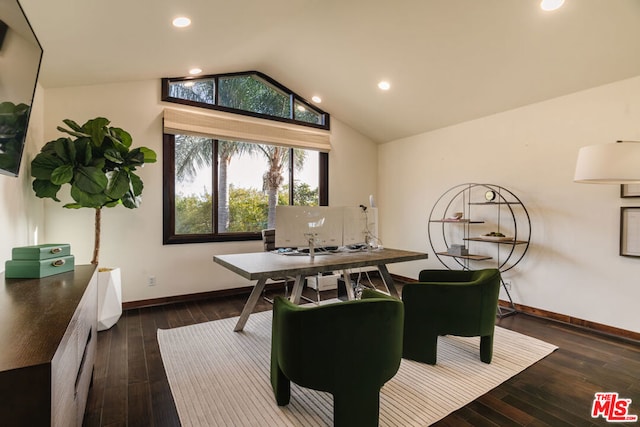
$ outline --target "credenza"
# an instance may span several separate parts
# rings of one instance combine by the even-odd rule
[[[79,265],[72,271],[38,279],[7,279],[1,273],[0,304],[0,424],[11,426],[81,426],[92,376],[97,344],[97,271],[94,265]]]

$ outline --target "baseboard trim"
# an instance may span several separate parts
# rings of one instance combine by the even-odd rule
[[[520,304],[514,304],[516,312],[525,314],[550,320],[582,328],[591,331],[600,333],[608,336],[612,336],[626,340],[640,343],[640,333],[635,332],[607,325],[570,316]],[[499,300],[500,306],[510,307],[509,301]]]
[[[562,314],[520,304],[514,304],[515,310],[517,312],[582,328],[591,331],[619,338],[626,340],[640,343],[640,333],[627,330]],[[136,301],[126,302],[122,304],[124,310],[134,309],[207,299],[223,298],[228,296],[249,295],[254,287],[248,286],[244,287],[197,293],[180,295]],[[283,286],[283,282],[268,283],[265,288],[268,290],[284,290]],[[393,274],[392,278],[400,283],[405,282],[415,282],[417,280]],[[504,307],[511,308],[511,304],[507,301],[499,300],[500,306]],[[377,272],[369,272],[370,275],[377,276]],[[352,274],[353,277],[358,274]]]
[[[157,298],[127,302],[123,302],[122,306],[124,310],[143,308],[157,306],[194,301],[198,300],[222,298],[232,296],[245,295],[249,295],[253,289],[252,285],[247,287],[244,287],[205,292],[179,295]],[[270,283],[265,286],[265,290],[280,290],[284,291],[283,282],[277,282],[275,283]]]

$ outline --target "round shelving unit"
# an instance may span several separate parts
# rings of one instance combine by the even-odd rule
[[[434,253],[440,262],[449,269],[465,269],[498,268],[502,273],[510,270],[520,262],[529,248],[531,233],[531,221],[525,206],[515,194],[502,186],[490,184],[464,183],[451,188],[439,197],[429,215],[428,234],[429,242]]]

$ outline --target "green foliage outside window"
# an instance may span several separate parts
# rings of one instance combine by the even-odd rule
[[[257,232],[267,227],[268,209],[268,196],[262,191],[256,189],[238,188],[232,185],[228,188],[230,193],[229,208],[229,225],[226,232]],[[176,234],[207,234],[212,233],[212,211],[213,207],[211,194],[204,193],[200,195],[193,194],[186,196],[176,196],[176,221],[175,230]],[[314,206],[318,205],[318,189],[313,189],[306,183],[295,184],[294,191],[296,199],[296,205],[303,205]],[[284,186],[278,194],[278,205],[288,205],[289,191],[288,186]]]

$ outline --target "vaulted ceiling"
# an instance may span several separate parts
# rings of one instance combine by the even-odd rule
[[[589,88],[640,75],[640,0],[567,0],[562,8],[554,12],[541,11],[538,0],[156,0],[83,1],[79,0],[20,0],[45,52],[39,81],[46,88],[184,76],[196,65],[207,74],[253,70],[260,70],[309,100],[314,94],[324,99],[319,107],[377,142],[385,142],[500,112]],[[172,28],[171,20],[180,14],[192,18],[192,26],[182,29]],[[376,85],[383,78],[391,83],[390,91],[380,91]]]

